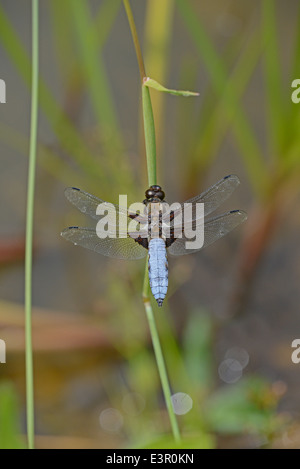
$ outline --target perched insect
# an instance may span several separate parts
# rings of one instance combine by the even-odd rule
[[[165,201],[165,194],[159,185],[152,185],[145,193],[146,198],[143,202],[144,211],[132,211],[117,205],[106,202],[77,188],[67,188],[65,192],[66,198],[82,212],[90,216],[99,222],[104,213],[99,214],[99,206],[107,212],[106,221],[108,228],[104,235],[96,228],[69,227],[62,231],[61,236],[75,245],[79,245],[109,257],[121,259],[140,259],[148,255],[149,279],[151,289],[158,306],[162,306],[168,287],[168,266],[167,253],[176,256],[193,253],[213,243],[231,231],[247,219],[246,213],[239,210],[233,210],[211,218],[205,218],[220,206],[233,192],[240,182],[237,176],[231,175],[225,177],[201,194],[181,204],[176,204],[176,208],[170,210],[168,205]],[[190,239],[186,233],[191,231],[195,232],[201,228],[204,236],[200,247],[188,245]],[[128,222],[134,221],[135,225],[133,230],[130,223],[124,225],[116,222],[121,217],[125,217]],[[197,204],[202,204],[203,208],[199,215]],[[187,217],[185,213],[185,206],[190,208]]]

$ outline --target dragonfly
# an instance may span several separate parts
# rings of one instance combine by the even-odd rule
[[[181,204],[177,204],[174,210],[166,209],[165,194],[160,185],[152,185],[145,193],[146,198],[143,202],[144,211],[133,211],[125,207],[109,203],[75,187],[70,187],[65,190],[65,197],[83,213],[100,222],[103,214],[99,214],[97,207],[102,206],[107,212],[107,228],[106,237],[100,236],[96,226],[91,228],[74,226],[68,227],[61,232],[61,236],[68,241],[106,256],[119,259],[142,259],[148,255],[148,267],[150,288],[159,307],[161,307],[166,296],[168,287],[168,255],[179,256],[194,253],[210,245],[230,232],[247,219],[247,214],[241,210],[232,210],[213,217],[207,217],[219,207],[230,196],[240,183],[239,179],[235,174],[224,177],[205,191]],[[195,230],[200,227],[203,231],[203,241],[200,246],[187,247],[187,242],[191,240],[186,236],[186,228]],[[135,221],[135,229],[130,228],[130,223],[118,225],[116,214],[120,217],[125,217],[128,222]],[[182,222],[182,214],[187,206],[192,208]],[[203,204],[200,213],[196,210],[197,204]]]

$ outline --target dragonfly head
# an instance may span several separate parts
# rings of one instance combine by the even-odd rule
[[[147,202],[159,202],[163,201],[165,197],[165,193],[162,190],[161,186],[157,185],[152,185],[145,193]]]

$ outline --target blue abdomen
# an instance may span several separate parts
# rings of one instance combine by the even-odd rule
[[[158,306],[162,306],[165,297],[167,292],[168,284],[168,263],[167,259],[166,246],[164,240],[160,238],[150,239],[149,246],[149,258],[148,262],[149,274],[149,280],[152,293],[158,304]]]

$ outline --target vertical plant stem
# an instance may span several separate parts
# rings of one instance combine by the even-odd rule
[[[124,5],[128,20],[135,48],[138,63],[140,72],[141,79],[142,83],[146,75],[143,58],[139,41],[135,24],[134,19],[130,5],[129,0],[123,0]]]
[[[150,294],[148,274],[148,263],[146,262],[143,291],[143,300],[150,331],[152,342],[156,360],[161,383],[163,391],[167,409],[174,438],[177,443],[179,443],[181,438],[177,421],[172,404],[170,387],[167,374],[164,358],[159,338],[156,324],[150,300]]]
[[[153,113],[151,101],[149,87],[142,85],[142,100],[143,108],[144,130],[145,140],[146,154],[147,164],[148,180],[149,186],[156,184],[156,147],[155,130]]]
[[[148,178],[149,186],[156,183],[156,154],[155,131],[152,106],[148,87],[144,86],[144,82],[146,75],[142,54],[132,12],[130,5],[129,0],[123,0],[124,5],[128,19],[135,48],[142,82],[142,95],[145,139],[147,162]],[[180,441],[180,433],[171,398],[171,391],[164,359],[159,338],[149,294],[150,292],[148,274],[148,262],[146,262],[143,291],[143,299],[154,351],[159,374],[163,391],[171,427],[174,438],[178,444]]]
[[[145,40],[145,50],[144,55],[147,67],[151,71],[151,75],[160,83],[165,83],[168,69],[170,55],[169,50],[171,39],[173,20],[174,5],[174,0],[147,0],[145,24],[144,28],[145,32],[144,36]],[[156,143],[158,154],[163,148],[163,141],[165,118],[165,113],[166,95],[163,93],[153,93],[151,97],[152,101],[155,122],[157,131],[156,134]]]
[[[38,41],[39,37],[38,30],[38,0],[32,0],[32,70],[31,115],[30,138],[29,163],[28,176],[27,201],[26,228],[25,276],[25,346],[26,350],[25,354],[26,360],[26,398],[27,420],[28,449],[34,449],[34,398],[33,375],[32,329],[32,255],[33,233],[34,200],[35,182],[35,176],[37,137],[38,111],[38,69],[39,65],[38,58],[39,52]]]

